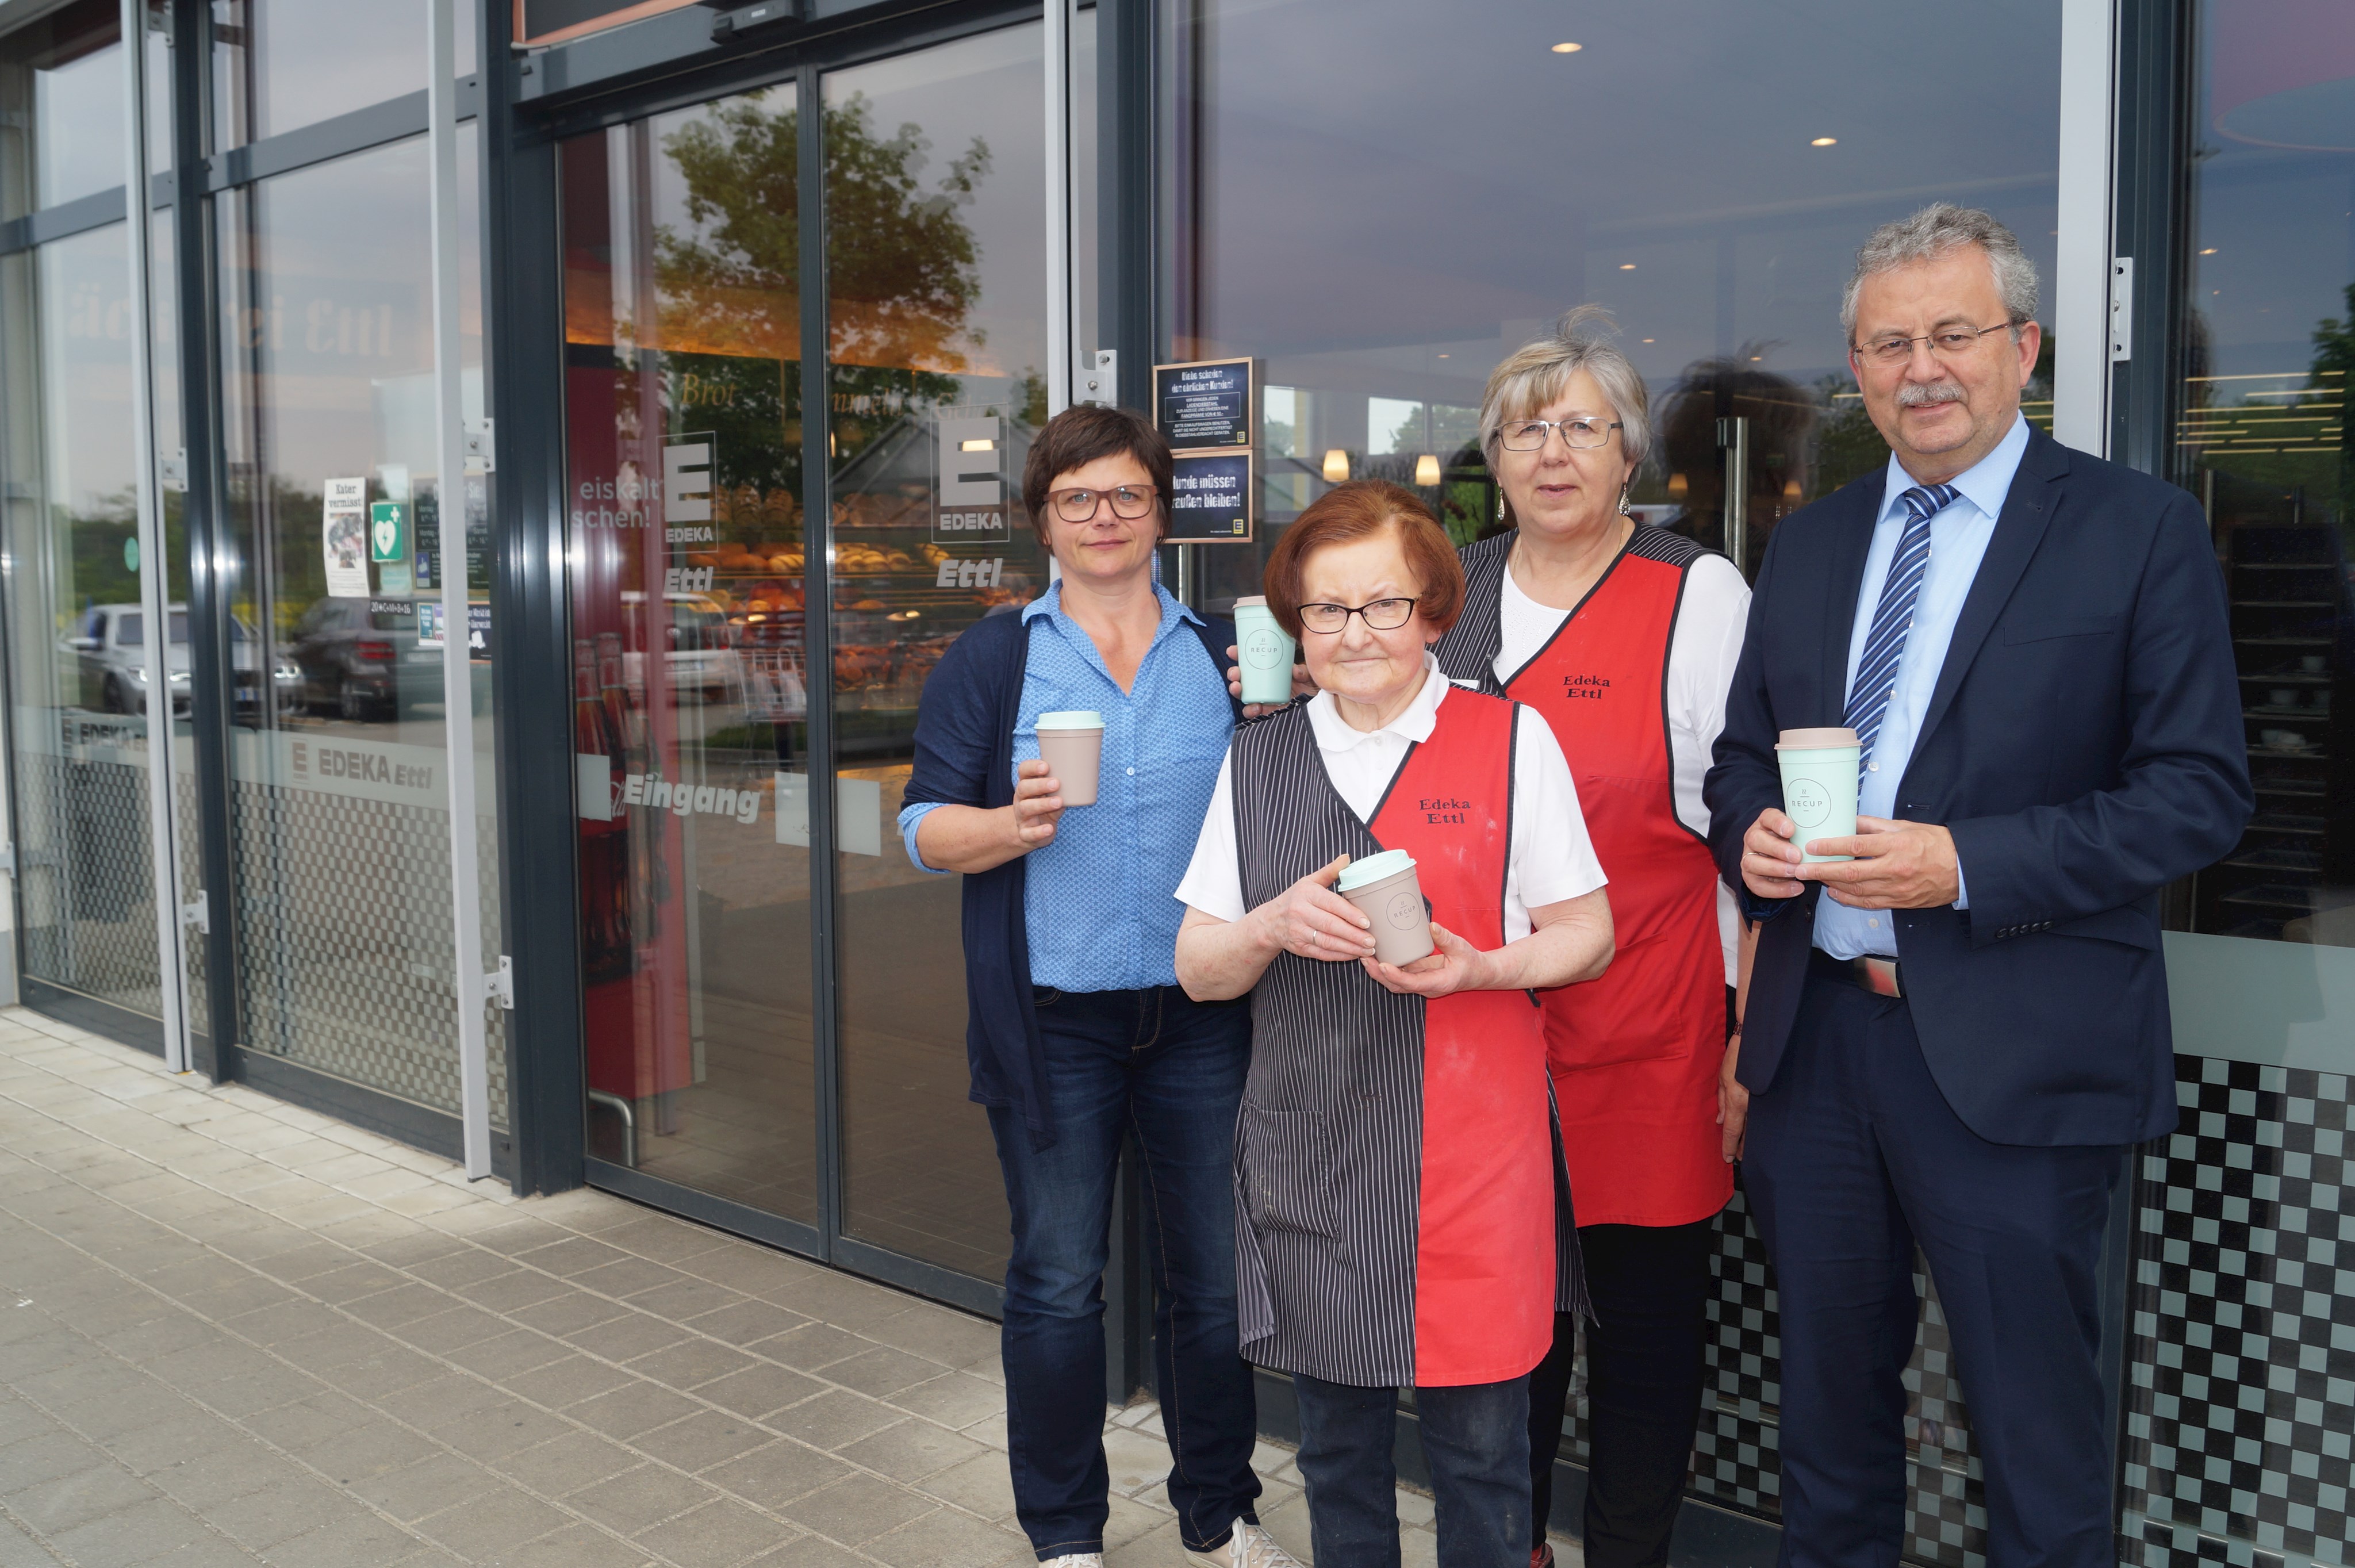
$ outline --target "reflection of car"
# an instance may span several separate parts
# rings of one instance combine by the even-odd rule
[[[144,610],[138,604],[116,603],[91,606],[65,645],[76,657],[79,704],[117,713],[144,713],[148,709]],[[186,713],[190,706],[191,656],[188,612],[184,604],[170,606],[166,667],[175,713]],[[238,706],[241,710],[254,706],[260,683],[256,672],[256,646],[244,622],[232,618],[230,631]],[[298,677],[293,665],[282,658],[276,662],[272,686],[282,710],[293,699]]]
[[[663,594],[666,624],[660,634],[670,687],[674,694],[696,693],[709,700],[740,698],[743,688],[741,662],[736,647],[737,633],[718,603],[703,594],[681,592]],[[621,594],[629,627],[625,645],[634,651],[624,657],[630,664],[642,664],[642,656],[634,652],[654,645],[642,623],[646,594],[626,590]]]
[[[329,598],[315,602],[297,623],[289,640],[288,653],[299,672],[301,704],[314,709],[331,708],[342,718],[354,721],[395,718],[402,705],[441,699],[442,658],[439,649],[419,647],[414,607],[403,601]]]

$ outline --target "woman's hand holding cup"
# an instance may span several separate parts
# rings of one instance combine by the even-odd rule
[[[1368,975],[1391,993],[1436,998],[1467,989],[1483,988],[1480,950],[1434,921],[1429,925],[1434,951],[1406,965],[1397,966],[1369,956],[1362,960]]]
[[[1314,696],[1317,689],[1310,677],[1305,663],[1295,663],[1292,668],[1292,696],[1294,699]],[[1242,684],[1239,646],[1231,644],[1226,651],[1231,663],[1227,674],[1230,695],[1240,699]],[[1287,704],[1271,703],[1245,703],[1242,709],[1246,718],[1256,718],[1277,710]]]
[[[1334,962],[1361,959],[1376,950],[1369,921],[1355,906],[1332,890],[1334,881],[1351,859],[1344,855],[1288,887],[1284,892],[1258,908],[1248,917],[1260,926],[1263,937],[1279,949],[1307,958]]]
[[[1017,853],[1025,853],[1041,847],[1053,840],[1063,807],[1060,783],[1052,775],[1049,763],[1034,758],[1018,763],[1012,820]]]

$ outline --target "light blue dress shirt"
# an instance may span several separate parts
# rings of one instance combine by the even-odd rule
[[[1014,747],[1014,766],[1040,756],[1034,723],[1041,712],[1095,709],[1105,719],[1097,805],[1064,811],[1052,841],[1028,853],[1025,880],[1025,914],[1032,984],[1073,992],[1139,989],[1176,984],[1175,940],[1186,909],[1174,896],[1191,857],[1231,735],[1234,721],[1224,674],[1185,623],[1200,619],[1156,584],[1161,620],[1130,690],[1123,692],[1088,634],[1062,611],[1060,581],[1021,612],[1032,626]],[[897,818],[911,862],[929,872],[916,847],[919,824],[939,803],[906,806]]]
[[[1859,781],[1859,815],[1893,819],[1898,793],[1962,610],[1992,537],[2000,510],[2029,443],[2030,425],[2017,415],[2011,430],[1984,459],[1950,482],[1961,495],[1931,518],[1931,553],[1876,749]],[[1850,689],[1907,516],[1901,496],[1917,484],[1892,454],[1861,584],[1842,690]],[[1827,894],[1817,903],[1813,943],[1834,957],[1898,955],[1893,912],[1859,910],[1837,903]],[[1966,886],[1954,907],[1968,909]]]

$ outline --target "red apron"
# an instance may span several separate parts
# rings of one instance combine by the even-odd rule
[[[1423,1065],[1422,1147],[1415,1266],[1415,1383],[1429,1386],[1490,1382],[1520,1376],[1537,1364],[1551,1344],[1556,1292],[1552,1137],[1546,1096],[1541,1016],[1526,992],[1474,991],[1426,1003]],[[1509,860],[1514,705],[1458,688],[1441,703],[1431,739],[1410,752],[1369,828],[1384,848],[1408,850],[1435,922],[1485,952],[1504,944],[1504,879]]]
[[[1715,1091],[1725,1040],[1723,955],[1717,912],[1718,871],[1705,842],[1677,817],[1664,696],[1668,656],[1686,569],[1625,552],[1550,642],[1506,684],[1508,695],[1547,718],[1568,759],[1591,839],[1606,876],[1615,933],[1615,956],[1603,978],[1545,994],[1548,1054],[1562,1128],[1578,1224],[1682,1225],[1712,1216],[1731,1198],[1733,1172],[1721,1157]]]

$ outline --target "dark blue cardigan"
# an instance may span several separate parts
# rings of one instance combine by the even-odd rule
[[[988,616],[958,636],[926,679],[920,704],[912,773],[903,794],[903,805],[938,803],[997,809],[1013,801],[1013,746],[1027,663],[1030,623],[1012,612]],[[967,1041],[973,1102],[1018,1108],[1038,1148],[1050,1147],[1057,1136],[1044,1093],[1045,1067],[1032,997],[1025,912],[1026,855],[963,879],[962,926],[969,1012]],[[1231,621],[1186,622],[1209,653],[1215,668],[1226,670],[1234,634]]]

